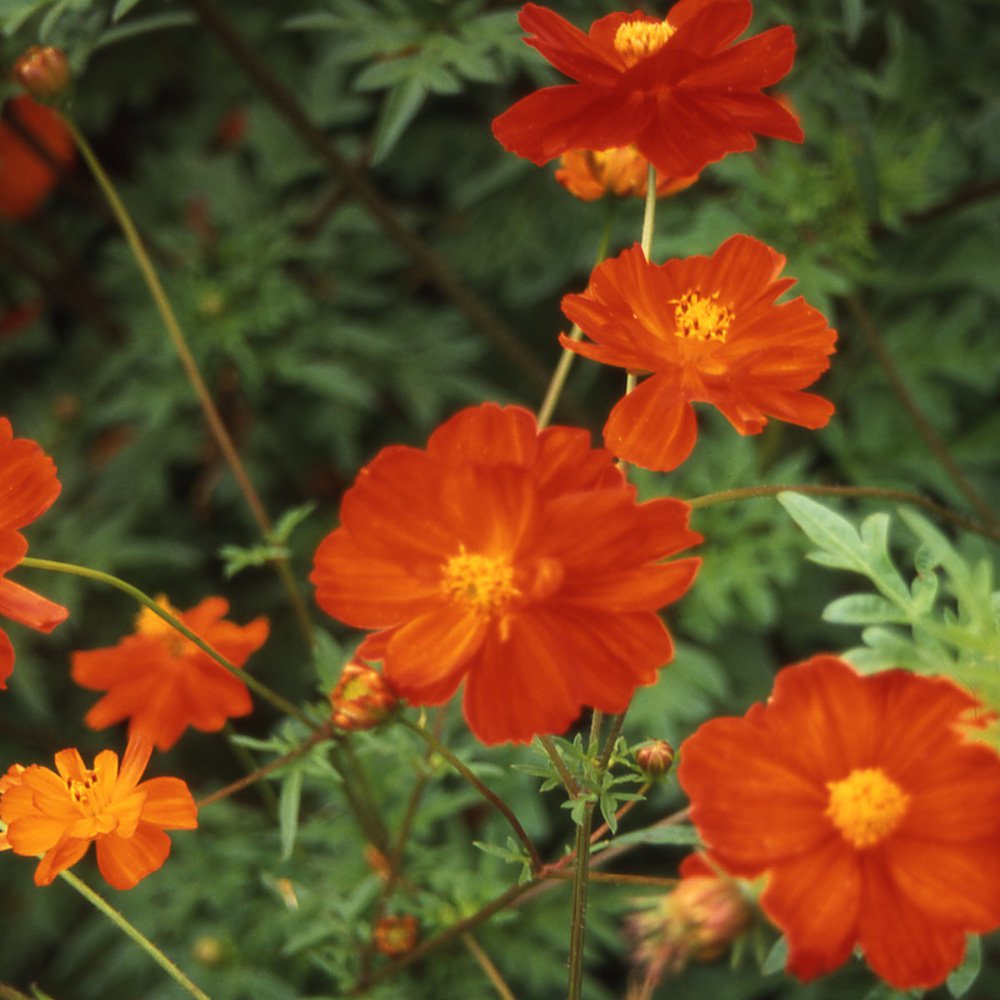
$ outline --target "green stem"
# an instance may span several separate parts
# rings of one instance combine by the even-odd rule
[[[142,949],[182,987],[197,1000],[212,1000],[209,996],[190,980],[177,965],[173,962],[118,911],[71,872],[66,870],[60,873],[61,877],[111,921]]]
[[[641,240],[641,247],[646,260],[650,259],[655,222],[655,216],[657,200],[656,185],[656,168],[650,163],[648,167],[647,184]]]
[[[519,821],[508,805],[501,799],[473,773],[469,767],[429,731],[404,718],[400,718],[400,722],[423,739],[490,803],[503,815],[529,854],[532,875],[536,873],[542,868],[542,862],[535,846]]]
[[[30,557],[21,559],[20,565],[87,578],[106,584],[122,591],[153,612],[242,682],[256,694],[271,704],[278,710],[297,719],[311,729],[315,730],[319,727],[296,706],[243,670],[238,668],[173,615],[168,612],[154,600],[132,585],[110,574],[78,565]]]
[[[499,971],[483,949],[469,932],[464,932],[461,936],[461,940],[480,967],[502,1000],[516,1000],[514,995],[502,977]]]
[[[345,794],[368,841],[384,854],[389,850],[388,834],[380,812],[366,771],[357,756],[348,733],[342,742],[334,747],[331,756],[331,761],[341,778]]]
[[[135,225],[118,193],[86,138],[68,117],[66,123],[80,152],[113,212],[141,272],[154,303],[199,402],[210,430],[234,477],[263,536],[269,538],[273,531],[273,525],[250,479],[206,385],[157,273]],[[313,625],[307,607],[286,559],[279,557],[273,563],[284,585],[297,619],[310,645],[313,641]]]
[[[565,763],[551,739],[548,735],[541,734],[536,737],[550,759],[568,795],[573,798],[579,794],[580,790],[578,785],[566,767]]]
[[[572,897],[568,1000],[581,1000],[584,965],[584,944],[586,924],[586,912],[589,884],[590,838],[594,807],[594,803],[587,803],[584,809],[582,820],[577,829],[576,844],[576,862],[574,867]]]

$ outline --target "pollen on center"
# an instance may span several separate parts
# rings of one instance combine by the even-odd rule
[[[827,783],[829,798],[825,813],[846,840],[858,848],[868,848],[882,841],[896,829],[904,817],[911,797],[879,768],[854,769],[845,779]]]
[[[724,342],[735,317],[734,310],[719,303],[719,292],[707,296],[690,289],[675,301],[675,309],[676,335],[683,339]]]
[[[676,30],[666,19],[661,22],[654,21],[634,20],[622,23],[617,29],[614,39],[614,47],[622,56],[627,66],[631,67],[654,53],[663,47]]]
[[[441,588],[445,594],[468,605],[485,614],[493,614],[503,611],[520,593],[514,583],[514,569],[508,558],[467,552],[463,547],[459,553],[448,560],[444,567]]]

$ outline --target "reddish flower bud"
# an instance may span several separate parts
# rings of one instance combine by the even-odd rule
[[[405,954],[413,949],[417,942],[419,931],[419,925],[416,917],[412,915],[385,916],[378,919],[374,928],[373,935],[376,948],[382,954],[393,957]]]
[[[675,757],[675,751],[671,744],[663,740],[653,740],[638,749],[635,754],[636,761],[650,779],[656,779],[664,776],[671,770]]]
[[[345,667],[330,697],[332,708],[332,722],[339,728],[352,731],[374,728],[386,719],[394,710],[399,700],[382,674],[368,665],[358,662],[352,662]]]
[[[32,46],[16,60],[14,67],[14,77],[32,97],[45,101],[53,100],[62,96],[69,86],[71,75],[69,63],[64,52],[52,46]]]

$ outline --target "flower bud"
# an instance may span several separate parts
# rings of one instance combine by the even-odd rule
[[[369,729],[381,724],[394,710],[399,701],[382,674],[368,665],[358,662],[352,662],[345,666],[336,686],[330,695],[333,724],[339,728],[351,731]]]
[[[413,949],[417,943],[419,928],[417,918],[412,915],[403,915],[399,916],[384,916],[378,919],[374,928],[373,935],[376,948],[382,954],[393,957],[405,954]]]
[[[32,97],[44,101],[50,101],[61,97],[69,86],[71,75],[69,63],[63,50],[50,46],[35,46],[31,47],[18,58],[14,66],[14,77]]]
[[[675,757],[675,751],[671,744],[663,740],[653,740],[636,750],[635,757],[637,763],[650,779],[657,779],[666,775],[672,767]]]

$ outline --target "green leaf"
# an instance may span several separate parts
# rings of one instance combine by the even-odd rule
[[[901,612],[896,605],[882,597],[874,594],[855,594],[840,598],[830,603],[824,610],[822,616],[824,620],[838,624],[857,625],[906,624],[910,621],[908,616]]]
[[[118,0],[112,11],[111,18],[113,22],[117,21],[135,7],[142,0]]]
[[[775,942],[763,962],[761,969],[762,975],[771,975],[780,972],[785,968],[788,957],[788,946],[787,939],[783,936]]]
[[[969,988],[978,976],[981,966],[982,956],[981,941],[978,935],[970,935],[967,940],[967,946],[966,953],[962,962],[948,977],[946,981],[948,989],[954,998],[961,997]]]
[[[288,772],[282,784],[279,803],[279,820],[281,851],[281,860],[286,861],[291,857],[297,834],[304,770],[300,765]]]
[[[384,99],[374,133],[372,163],[376,165],[383,161],[422,106],[427,94],[424,84],[414,77],[409,77],[395,86]]]
[[[0,31],[6,35],[11,35],[15,32],[38,11],[49,4],[53,0],[0,0]]]
[[[633,844],[664,844],[690,846],[700,844],[700,837],[695,827],[686,825],[666,825],[651,827],[629,833],[613,839],[608,843],[617,846]]]
[[[812,541],[820,546],[823,555],[829,557],[822,560],[823,564],[863,573],[864,562],[862,544],[857,532],[847,519],[835,513],[816,501],[802,495],[791,492],[785,492],[778,495],[778,500],[792,518]],[[808,558],[818,561],[813,553]]]

